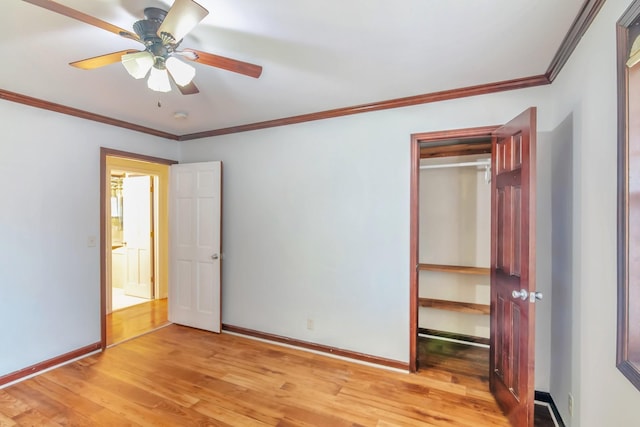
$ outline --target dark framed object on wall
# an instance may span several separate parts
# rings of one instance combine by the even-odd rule
[[[616,27],[617,39],[618,132],[618,247],[617,252],[618,286],[617,347],[617,367],[640,391],[640,0],[635,0],[619,20]]]

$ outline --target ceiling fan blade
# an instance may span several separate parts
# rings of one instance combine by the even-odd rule
[[[122,56],[126,54],[135,53],[140,52],[136,50],[125,50],[98,56],[86,59],[73,62],[68,65],[87,70],[93,69],[112,64],[121,61]]]
[[[164,39],[163,33],[171,36],[172,40],[171,43],[176,43],[183,39],[194,27],[208,15],[208,10],[192,0],[176,0],[168,12],[157,32],[158,36]]]
[[[188,53],[186,55],[182,55],[184,58],[203,64],[223,69],[256,78],[260,77],[262,70],[261,66],[233,59],[192,49],[184,49],[182,52]]]
[[[78,20],[85,23],[105,30],[121,36],[127,38],[140,42],[141,41],[137,34],[131,32],[94,17],[61,4],[55,2],[51,0],[22,0],[28,3],[35,5],[56,13]]]
[[[175,81],[173,77],[169,71],[169,75],[171,79],[171,80],[183,95],[190,95],[199,93],[199,90],[196,85],[192,81],[189,83],[183,86],[178,85]]]
[[[178,88],[180,92],[184,95],[188,95],[195,94],[199,93],[199,90],[193,82],[191,82],[185,86],[181,86],[177,85]]]

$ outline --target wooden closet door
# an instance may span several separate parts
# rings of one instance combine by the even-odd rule
[[[513,425],[519,427],[533,427],[534,394],[535,270],[535,188],[536,108],[530,108],[493,133],[492,160],[492,232],[491,255],[491,332],[490,389]]]

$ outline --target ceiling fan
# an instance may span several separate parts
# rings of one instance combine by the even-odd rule
[[[73,62],[69,65],[83,69],[93,69],[115,63],[121,62],[129,74],[136,79],[141,79],[149,75],[147,82],[149,88],[156,91],[167,92],[171,90],[170,80],[174,82],[183,95],[199,93],[198,89],[192,81],[195,75],[195,68],[179,58],[257,78],[261,75],[262,67],[257,65],[192,49],[177,50],[182,40],[209,12],[193,0],[176,0],[168,11],[154,7],[144,8],[145,18],[134,23],[133,33],[101,20],[51,0],[22,0],[26,2],[97,27],[143,44],[144,50],[128,49]]]

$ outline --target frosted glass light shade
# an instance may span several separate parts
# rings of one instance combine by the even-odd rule
[[[149,52],[143,51],[139,52],[126,54],[121,57],[121,62],[129,74],[136,79],[144,78],[152,67],[154,63],[153,55]]]
[[[184,86],[190,83],[195,76],[195,68],[188,64],[183,62],[172,56],[167,59],[165,64],[167,69],[173,78],[176,83],[180,86]]]
[[[174,39],[177,43],[200,22],[206,17],[209,12],[199,4],[192,0],[176,0],[168,12],[157,32],[157,35],[162,38],[162,33],[169,33]]]
[[[171,88],[168,74],[166,69],[159,69],[152,66],[150,75],[147,82],[149,89],[160,92],[170,92]]]

